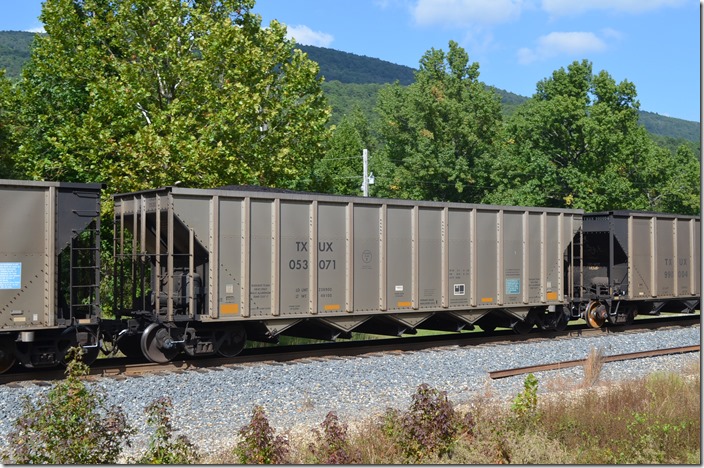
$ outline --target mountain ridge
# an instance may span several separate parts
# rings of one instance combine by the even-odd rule
[[[296,44],[309,58],[319,64],[321,74],[328,85],[324,87],[326,94],[338,92],[348,96],[330,96],[334,108],[337,101],[337,112],[345,112],[354,101],[355,97],[361,95],[366,99],[373,101],[380,85],[397,82],[402,85],[408,85],[413,82],[416,69],[380,59],[327,48],[308,45]],[[0,31],[0,69],[6,69],[6,76],[12,79],[19,79],[23,65],[29,60],[31,43],[36,33],[21,31]],[[683,139],[699,143],[700,139],[700,126],[699,122],[661,115],[656,112],[640,110],[639,114],[641,123],[650,133],[664,138]],[[504,113],[510,115],[516,107],[530,98],[488,85],[500,96]],[[342,87],[335,85],[335,81],[341,83]]]

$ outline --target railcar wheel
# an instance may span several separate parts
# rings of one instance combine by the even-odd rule
[[[512,324],[512,329],[518,334],[526,334],[530,332],[533,327],[533,323],[526,320],[519,320]]]
[[[123,353],[126,357],[135,358],[140,358],[144,356],[141,347],[141,335],[137,334],[132,335],[125,335],[119,338],[117,345],[119,351]]]
[[[177,355],[179,351],[178,347],[174,343],[168,329],[163,325],[156,323],[152,323],[143,332],[140,340],[141,350],[145,357],[152,362],[157,363],[165,363],[171,361]]]
[[[224,357],[233,357],[239,354],[244,348],[246,344],[246,333],[243,327],[238,326],[231,329],[215,332],[215,341],[217,348],[217,353]]]
[[[555,321],[554,329],[557,331],[563,331],[567,328],[569,320],[568,315],[564,313],[558,313],[558,316]]]
[[[14,341],[8,338],[0,339],[0,375],[8,370],[15,364],[16,360],[16,351]]]
[[[591,301],[588,305],[584,315],[585,315],[584,319],[591,328],[601,328],[604,324],[606,320],[606,309],[604,305],[597,301]]]
[[[545,316],[540,319],[543,319],[539,322],[539,326],[541,330],[550,331],[548,330],[563,331],[566,329],[569,320],[568,315],[562,312],[553,312],[555,313],[550,313]]]
[[[635,318],[638,314],[638,310],[637,306],[633,305],[631,306],[630,306],[627,313],[627,317],[625,323],[625,325],[632,325],[635,319]]]

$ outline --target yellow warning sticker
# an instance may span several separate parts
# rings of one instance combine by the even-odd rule
[[[400,301],[398,302],[397,303],[397,307],[410,307],[412,306],[412,302],[410,301]]]
[[[481,297],[481,302],[484,303],[489,303],[493,302],[493,298],[491,297],[483,297],[482,299]]]
[[[239,304],[234,303],[236,304],[221,304],[220,307],[220,314],[238,314],[239,312]]]
[[[558,299],[558,295],[557,292],[548,292],[546,296],[547,298],[547,300],[556,300]]]
[[[328,304],[324,306],[324,310],[327,311],[333,311],[340,310],[340,305],[338,304]]]

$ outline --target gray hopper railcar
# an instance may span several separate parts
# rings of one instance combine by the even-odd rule
[[[585,214],[583,225],[583,281],[577,268],[573,301],[580,304],[582,315],[590,326],[597,328],[607,323],[630,323],[639,314],[656,314],[662,311],[691,313],[699,306],[701,275],[701,230],[699,217],[660,213],[629,211],[610,211]]]
[[[62,361],[69,347],[80,344],[88,351],[85,360],[89,362],[98,356],[97,329],[100,312],[99,284],[100,276],[99,232],[100,194],[102,188],[101,184],[88,184],[0,180],[0,343],[0,372],[6,371],[18,360],[26,367],[52,366]]]
[[[570,269],[575,257],[572,239],[581,230],[583,210],[492,206],[335,196],[237,187],[208,190],[167,187],[154,190],[114,195],[115,239],[116,315],[129,323],[116,343],[127,356],[142,353],[155,362],[167,362],[182,350],[191,355],[218,353],[227,357],[241,352],[246,340],[276,341],[279,334],[325,339],[350,336],[353,330],[397,336],[423,328],[458,331],[476,325],[486,330],[505,325],[524,332],[536,325],[546,328],[562,328],[571,316],[571,292],[575,287]]]
[[[277,341],[280,334],[330,340],[360,332],[397,336],[415,333],[418,328],[456,331],[477,326],[487,331],[501,325],[525,333],[533,327],[561,329],[572,319],[584,318],[591,327],[632,322],[636,315],[694,311],[700,304],[701,238],[699,217],[627,211],[584,214],[581,210],[496,206],[336,196],[249,187],[227,187],[210,190],[170,187],[113,196],[114,208],[114,320],[100,318],[100,184],[86,184],[0,180],[0,373],[18,361],[26,367],[52,366],[63,361],[70,346],[81,345],[88,351],[84,359],[90,363],[98,356],[100,339],[129,356],[145,356],[154,362],[166,362],[182,351],[191,356],[218,353],[227,357],[240,353],[247,340]]]

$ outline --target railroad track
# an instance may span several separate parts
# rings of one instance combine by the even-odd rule
[[[366,356],[417,351],[426,351],[457,346],[476,346],[528,341],[562,339],[624,333],[631,333],[677,326],[692,326],[700,323],[700,315],[690,315],[659,317],[640,320],[627,327],[610,327],[594,329],[584,325],[569,325],[565,331],[541,331],[534,329],[531,333],[520,335],[510,330],[498,330],[491,333],[468,333],[344,342],[337,342],[307,345],[282,346],[246,349],[235,358],[211,357],[193,358],[186,360],[177,359],[165,364],[156,364],[132,358],[102,358],[92,364],[88,379],[110,378],[121,379],[148,374],[195,371],[205,372],[224,367],[235,367],[255,365],[283,365],[314,360],[325,360],[359,356]],[[25,369],[0,375],[0,385],[14,386],[37,385],[50,385],[50,382],[64,378],[64,368],[47,369]],[[517,372],[517,374],[538,371],[530,370],[508,369],[500,372]],[[571,367],[566,363],[554,363],[558,366]],[[583,361],[574,361],[577,366]],[[497,375],[490,378],[502,378]]]
[[[539,365],[522,367],[488,372],[489,376],[492,380],[530,373],[563,369],[583,365],[587,362],[587,359],[579,359]],[[646,358],[667,355],[680,354],[700,351],[700,345],[688,346],[647,351],[604,356],[600,359],[604,363]]]

